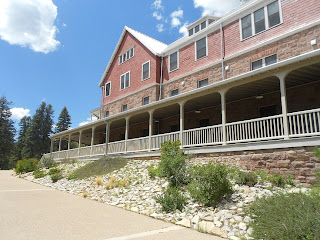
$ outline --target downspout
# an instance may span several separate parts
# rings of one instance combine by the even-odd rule
[[[160,85],[159,96],[159,100],[163,99],[162,98],[162,83],[163,79],[162,81],[163,75],[163,54],[161,57],[161,68],[160,81]]]
[[[223,25],[222,21],[220,24],[220,28],[221,42],[221,56],[222,72],[222,80],[225,80],[224,65],[224,47],[223,32],[223,28],[222,23]]]
[[[102,91],[101,105],[100,110],[100,119],[104,118],[102,117],[103,107],[104,92],[104,86],[101,87]]]

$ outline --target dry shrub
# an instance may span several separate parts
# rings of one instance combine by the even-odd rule
[[[126,179],[116,180],[116,178],[112,176],[111,176],[109,180],[106,185],[106,188],[107,190],[119,187],[119,188],[127,186],[130,184],[130,180]]]
[[[98,176],[95,180],[96,185],[100,186],[103,185],[103,181],[102,176]]]
[[[83,198],[87,198],[88,196],[88,192],[84,191],[82,194]]]

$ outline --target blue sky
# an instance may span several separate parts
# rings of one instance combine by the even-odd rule
[[[183,36],[186,25],[195,21],[204,14],[213,14],[220,15],[234,7],[238,4],[239,0],[179,0],[175,1],[169,0],[121,0],[115,1],[105,0],[0,0],[0,95],[5,95],[9,101],[13,101],[13,119],[18,123],[21,117],[28,114],[33,115],[43,101],[52,105],[55,112],[55,123],[64,105],[68,108],[72,121],[72,127],[76,127],[89,119],[91,110],[99,107],[101,100],[101,91],[98,84],[122,32],[125,25],[168,44]]]

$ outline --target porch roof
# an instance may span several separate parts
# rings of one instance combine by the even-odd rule
[[[168,106],[173,102],[177,103],[184,100],[194,95],[202,95],[207,93],[211,93],[213,89],[219,90],[224,87],[231,87],[232,85],[241,81],[250,80],[257,78],[261,78],[270,76],[274,76],[276,73],[284,70],[291,71],[304,66],[312,64],[312,61],[316,62],[320,62],[320,49],[318,49],[313,51],[306,53],[300,55],[256,70],[252,71],[218,82],[212,84],[205,87],[199,88],[168,98],[163,99],[152,103],[123,112],[95,121],[82,126],[81,126],[58,133],[51,135],[50,138],[55,138],[60,136],[74,133],[95,126],[100,125],[103,123],[111,122],[134,114],[138,114],[142,112],[146,112],[153,109]],[[307,59],[310,60],[306,63],[302,63],[302,61]],[[295,64],[299,64],[298,66]]]

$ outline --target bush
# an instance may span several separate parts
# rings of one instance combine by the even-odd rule
[[[38,160],[36,159],[25,159],[23,160],[19,160],[17,163],[16,170],[15,168],[16,173],[31,172],[36,170],[38,166]]]
[[[44,168],[51,168],[56,166],[57,165],[55,161],[53,159],[49,158],[43,158],[39,161],[39,165]]]
[[[77,178],[77,174],[76,173],[72,173],[68,176],[68,180],[76,179]]]
[[[258,183],[258,177],[256,173],[254,172],[249,172],[241,171],[239,170],[235,178],[235,182],[240,185],[246,185],[251,187]]]
[[[285,187],[286,182],[284,177],[282,175],[278,174],[273,174],[269,175],[267,179],[271,182],[273,186],[282,187],[282,188]]]
[[[259,199],[252,204],[249,210],[251,217],[254,221],[250,225],[253,230],[252,238],[256,239],[262,239],[266,240],[270,239],[293,240],[291,239],[299,240],[320,239],[320,200],[319,196],[311,196],[300,193],[293,193],[286,195],[282,194],[267,198],[265,197]]]
[[[214,207],[225,198],[230,196],[233,192],[231,184],[227,177],[228,175],[228,170],[227,166],[220,164],[207,164],[209,165],[198,166],[194,166],[191,170],[190,174],[191,178],[190,182],[188,186],[188,189],[192,198],[197,201],[207,206],[212,206]]]
[[[51,179],[54,183],[63,178],[62,174],[60,169],[55,168],[51,168],[53,169],[50,169],[48,174],[51,176]]]
[[[186,167],[186,163],[185,158],[183,152],[180,148],[180,142],[179,140],[174,142],[169,141],[165,142],[161,145],[161,160],[159,164],[158,171],[159,175],[164,177],[168,179],[172,186],[180,185],[184,183],[185,181]]]
[[[150,178],[153,179],[156,177],[154,176],[159,176],[158,169],[159,168],[155,168],[154,164],[151,164],[148,168],[148,173]]]
[[[34,171],[33,174],[36,179],[45,177],[47,174],[43,171],[39,169],[38,169]]]
[[[176,210],[177,209],[181,211],[186,203],[186,197],[181,193],[177,187],[169,187],[164,193],[164,194],[159,196],[155,198],[156,200],[156,202],[160,203],[162,207],[162,210],[166,212],[171,212]]]
[[[268,178],[268,173],[266,171],[262,170],[258,170],[257,172],[256,170],[256,174],[261,178],[259,180],[260,184],[264,184],[264,183]]]
[[[286,178],[286,184],[293,186],[297,185],[296,184],[296,183],[293,176],[291,175],[287,175]]]

